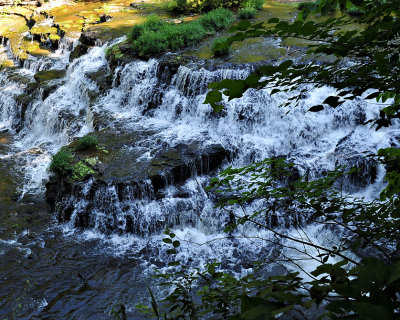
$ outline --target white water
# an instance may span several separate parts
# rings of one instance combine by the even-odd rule
[[[209,71],[195,65],[191,67],[181,66],[169,84],[157,78],[159,64],[156,60],[131,62],[115,71],[113,88],[102,96],[96,84],[87,76],[107,66],[103,47],[96,47],[86,55],[76,60],[68,67],[66,76],[58,88],[43,101],[37,98],[27,112],[21,130],[15,137],[14,148],[18,151],[0,157],[15,157],[23,166],[25,182],[20,195],[43,193],[43,185],[48,177],[47,169],[51,155],[76,137],[93,131],[93,119],[101,116],[100,128],[112,128],[134,133],[149,129],[155,133],[139,141],[130,151],[142,153],[142,160],[150,159],[152,150],[198,141],[203,145],[220,144],[234,153],[233,166],[240,166],[269,157],[283,155],[295,163],[301,173],[313,178],[342,164],[354,164],[365,161],[365,155],[398,143],[391,139],[400,134],[394,126],[377,132],[360,123],[378,115],[379,107],[361,99],[346,103],[335,109],[328,108],[318,113],[306,112],[312,106],[320,103],[335,91],[327,87],[316,89],[308,86],[308,93],[296,108],[281,108],[277,107],[290,95],[282,93],[271,96],[269,90],[249,90],[242,98],[227,102],[225,111],[215,115],[208,105],[203,104],[207,83],[228,77],[239,79],[248,76],[249,70],[222,69]],[[179,259],[190,265],[199,266],[216,259],[239,274],[244,274],[252,267],[247,263],[255,259],[276,259],[271,242],[279,241],[268,231],[249,226],[240,227],[230,238],[223,230],[227,222],[226,213],[216,209],[202,187],[210,177],[199,177],[188,181],[181,187],[170,186],[162,200],[155,200],[150,197],[133,198],[127,190],[124,199],[119,199],[118,191],[113,184],[98,190],[91,200],[86,197],[91,188],[90,181],[84,183],[80,197],[72,196],[64,201],[74,207],[70,222],[61,225],[66,235],[82,240],[97,239],[116,254],[141,255],[149,259],[143,263],[150,267],[165,259],[165,246],[161,241],[163,228],[170,226],[182,243]],[[7,75],[0,75],[0,128],[8,128],[13,133],[17,109],[13,96],[21,93],[16,82],[8,81]],[[383,185],[383,169],[379,167],[376,182],[366,189],[361,185],[353,188],[360,195],[370,198],[376,197]],[[322,230],[313,225],[303,226],[309,237],[320,244],[335,237],[330,230]],[[283,212],[278,218],[280,230],[297,237],[299,230],[291,227],[296,217],[287,217]],[[93,224],[93,229],[80,231],[75,228],[77,214],[88,210]],[[20,72],[30,78],[34,72],[50,67],[37,61],[26,65]],[[124,234],[128,218],[137,229],[136,235]],[[67,62],[63,53],[49,65],[58,68]],[[300,266],[307,271],[314,269],[314,264],[306,261]],[[261,203],[255,202],[248,209],[250,213]],[[190,196],[183,198],[175,196],[180,192],[185,192]],[[299,252],[287,251],[282,252],[294,256]],[[93,92],[99,96],[97,100],[90,99]],[[150,103],[157,103],[156,108],[149,108]]]

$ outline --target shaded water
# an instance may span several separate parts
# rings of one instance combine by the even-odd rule
[[[67,196],[53,214],[44,203],[44,183],[48,178],[47,169],[51,156],[75,137],[97,130],[114,137],[103,140],[107,149],[121,142],[115,139],[119,134],[136,138],[122,142],[120,149],[127,155],[119,170],[124,173],[150,161],[157,150],[195,143],[200,147],[219,144],[232,153],[232,165],[239,166],[274,156],[284,156],[295,163],[301,174],[308,174],[311,179],[340,164],[359,164],[366,172],[364,179],[348,182],[347,191],[370,197],[376,196],[383,184],[383,169],[373,162],[368,162],[366,156],[381,147],[396,145],[397,128],[385,129],[375,132],[361,123],[377,115],[377,106],[360,99],[334,109],[327,109],[317,114],[306,112],[310,107],[321,102],[334,91],[330,88],[310,88],[298,107],[286,109],[277,107],[290,95],[284,94],[270,95],[270,90],[248,91],[243,98],[228,102],[225,112],[215,115],[209,106],[203,104],[208,83],[226,78],[245,78],[252,69],[250,65],[217,67],[208,71],[200,61],[179,67],[175,75],[164,72],[157,60],[135,61],[114,70],[112,88],[102,93],[93,75],[101,69],[105,74],[110,71],[104,55],[104,47],[97,47],[68,66],[66,78],[59,80],[58,88],[45,99],[34,97],[23,119],[15,97],[22,93],[23,85],[16,74],[26,82],[33,81],[33,74],[43,68],[63,68],[64,54],[47,61],[27,64],[20,70],[3,72],[0,76],[0,174],[0,222],[0,317],[15,315],[19,319],[108,319],[111,308],[117,302],[126,303],[133,320],[139,317],[133,313],[133,304],[148,293],[143,289],[154,267],[164,268],[167,257],[165,253],[166,245],[161,242],[162,230],[167,226],[172,228],[183,245],[177,257],[188,265],[200,267],[215,259],[222,261],[224,267],[240,275],[251,271],[253,259],[273,259],[276,239],[267,231],[245,226],[228,237],[223,231],[228,219],[222,211],[216,209],[204,189],[209,177],[199,176],[178,186],[170,185],[158,199],[148,195],[135,198],[127,188],[123,195],[112,181],[98,189],[92,191],[92,180],[80,182],[81,192]],[[318,243],[332,243],[336,238],[332,232],[313,225],[303,225],[307,234]],[[280,213],[275,224],[289,234],[301,218]],[[87,231],[76,228],[79,212],[86,212],[94,223]],[[72,207],[71,220],[59,224],[55,218],[67,206]],[[140,232],[124,233],[126,223],[129,219]],[[252,211],[263,203],[255,201],[247,210]],[[305,263],[304,267],[312,269],[312,265]],[[376,171],[376,176],[367,175]],[[88,196],[90,190],[95,196]]]

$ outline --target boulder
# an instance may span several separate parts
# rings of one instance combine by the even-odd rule
[[[42,70],[44,71],[40,71],[34,75],[34,78],[36,82],[40,85],[48,81],[59,79],[65,77],[66,73],[66,70]]]
[[[71,62],[76,59],[84,55],[88,52],[89,47],[86,45],[82,44],[78,44],[71,52],[69,57],[69,61]]]
[[[56,80],[60,80],[65,77],[66,73],[66,70],[44,70],[35,74],[34,77],[37,83],[39,88],[42,89],[42,97],[43,101],[45,99],[53,92],[59,87],[62,82]]]

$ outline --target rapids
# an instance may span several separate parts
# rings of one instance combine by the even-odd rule
[[[201,146],[220,145],[232,155],[223,165],[241,166],[273,156],[284,156],[295,163],[299,173],[314,178],[340,164],[358,165],[363,170],[357,179],[346,181],[345,191],[368,198],[375,198],[383,186],[384,169],[366,156],[385,146],[397,146],[399,133],[395,127],[376,132],[361,123],[378,115],[376,105],[360,98],[334,109],[326,109],[318,113],[306,112],[312,106],[318,104],[335,91],[330,87],[316,88],[310,86],[297,107],[282,108],[278,106],[295,92],[270,95],[270,89],[248,91],[242,98],[227,102],[224,112],[215,115],[210,106],[203,103],[208,83],[228,78],[243,79],[254,69],[252,65],[219,65],[209,68],[200,60],[181,65],[174,74],[161,68],[161,60],[133,61],[116,68],[112,74],[105,56],[106,46],[93,48],[85,55],[68,64],[68,53],[75,43],[62,45],[58,53],[48,58],[26,61],[22,68],[2,71],[0,75],[0,244],[0,317],[14,316],[20,319],[110,319],[109,312],[115,303],[122,302],[127,305],[128,314],[137,320],[133,305],[147,296],[145,287],[155,267],[165,268],[167,246],[161,241],[163,228],[170,227],[181,241],[178,259],[190,266],[201,267],[217,258],[223,267],[241,276],[249,272],[255,259],[275,259],[276,240],[269,232],[245,226],[228,236],[223,231],[228,219],[223,211],[214,208],[214,203],[204,188],[211,177],[207,175],[195,175],[179,185],[168,185],[161,198],[154,197],[151,186],[144,184],[139,196],[135,196],[129,187],[121,190],[111,182],[94,190],[92,179],[81,182],[79,192],[70,194],[57,207],[55,212],[49,212],[44,199],[45,184],[49,177],[48,168],[52,155],[75,138],[94,131],[109,131],[117,134],[141,136],[134,143],[123,145],[121,150],[136,157],[121,172],[150,161],[156,150],[195,143]],[[53,81],[57,88],[47,96],[34,95],[26,109],[17,100],[38,71],[66,68],[66,77]],[[308,236],[319,243],[335,242],[336,237],[331,231],[303,222],[300,216],[280,214],[273,224],[285,232],[296,233],[295,226],[301,224]],[[87,212],[93,224],[87,229],[77,228],[78,212]],[[99,72],[111,76],[113,84],[106,90],[101,89],[97,79]],[[66,207],[72,208],[70,219],[61,223],[56,219]],[[280,266],[272,263],[269,272],[279,272]],[[135,232],[125,233],[127,220]],[[314,266],[305,261],[302,267],[309,270]],[[255,210],[260,203],[255,201],[248,210]],[[115,142],[109,141],[107,148]]]

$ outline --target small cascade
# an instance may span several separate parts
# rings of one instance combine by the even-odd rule
[[[6,132],[13,129],[16,125],[19,117],[19,109],[16,102],[14,97],[18,94],[22,94],[21,84],[9,80],[8,75],[5,71],[0,74],[0,132]]]
[[[21,138],[21,145],[33,147],[42,143],[51,142],[55,151],[60,146],[68,143],[71,138],[75,136],[81,136],[92,130],[91,124],[89,116],[90,96],[91,93],[98,93],[98,86],[87,76],[105,65],[106,61],[104,57],[104,48],[99,47],[93,49],[92,55],[88,55],[74,61],[67,70],[66,77],[60,80],[53,80],[61,83],[45,100],[39,99],[34,102],[29,110],[26,111],[23,128],[19,134]]]
[[[65,36],[61,38],[58,44],[58,48],[51,53],[45,57],[37,57],[31,56],[23,62],[22,68],[28,70],[33,74],[43,70],[49,70],[51,69],[62,70],[67,68],[69,64],[69,56],[72,50],[75,48],[78,43],[78,38],[70,38]]]

